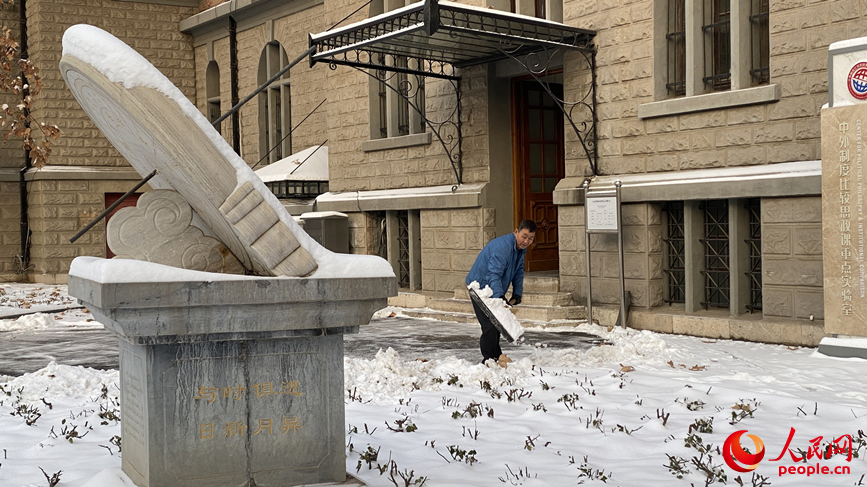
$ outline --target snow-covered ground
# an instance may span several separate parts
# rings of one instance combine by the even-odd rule
[[[490,367],[440,354],[423,361],[385,349],[373,356],[345,358],[347,469],[371,485],[484,486],[511,485],[554,486],[585,484],[644,487],[706,485],[706,470],[714,476],[709,484],[759,486],[840,486],[867,485],[867,390],[864,386],[867,362],[825,358],[809,349],[601,328],[584,324],[576,329],[598,334],[612,344],[582,350],[538,348],[504,368]],[[118,372],[49,364],[43,369],[17,377],[0,377],[0,487],[48,486],[50,477],[59,472],[59,486],[125,487],[120,474]],[[727,436],[745,429],[740,445],[755,453],[754,435],[764,443],[765,455],[754,472],[738,473],[725,464],[721,452]],[[841,453],[822,460],[813,455],[813,446],[832,442],[847,434],[852,437],[852,459]],[[843,473],[806,476],[816,466]],[[14,333],[26,333],[28,320],[21,321]],[[809,451],[811,455],[805,464],[792,459]],[[7,294],[20,292],[16,286],[0,286]],[[0,330],[11,328],[10,320],[0,320]],[[787,453],[778,460],[792,431]],[[431,322],[418,320],[421,330]]]

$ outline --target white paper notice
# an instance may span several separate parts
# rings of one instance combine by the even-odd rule
[[[587,231],[615,231],[618,229],[617,214],[617,203],[615,195],[608,197],[588,197],[586,201],[587,209]]]

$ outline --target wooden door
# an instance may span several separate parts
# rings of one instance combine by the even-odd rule
[[[530,79],[515,82],[513,91],[516,101],[515,125],[516,147],[513,153],[518,156],[515,161],[516,223],[527,218],[534,220],[537,225],[536,239],[525,259],[527,272],[559,269],[559,258],[557,216],[557,208],[553,201],[553,191],[558,181],[564,177],[564,136],[563,115],[557,103],[537,81]],[[562,84],[549,84],[555,96],[562,99]]]

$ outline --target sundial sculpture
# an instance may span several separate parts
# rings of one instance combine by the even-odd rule
[[[82,108],[125,159],[143,176],[157,170],[149,185],[155,189],[141,197],[137,206],[119,211],[107,227],[108,244],[122,259],[75,258],[69,272],[69,292],[90,309],[97,319],[120,337],[123,472],[138,486],[282,486],[345,481],[343,366],[343,334],[355,332],[398,290],[391,266],[380,257],[335,254],[320,246],[301,229],[262,182],[193,105],[169,80],[134,50],[110,34],[93,26],[75,25],[64,33],[60,71]]]

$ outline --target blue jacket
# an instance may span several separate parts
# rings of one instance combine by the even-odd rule
[[[511,233],[499,237],[489,242],[480,253],[474,263],[466,279],[467,286],[476,280],[482,289],[488,284],[493,292],[492,297],[496,298],[503,297],[511,284],[513,288],[513,295],[522,295],[524,268],[524,256],[527,251],[517,249],[515,235]]]

